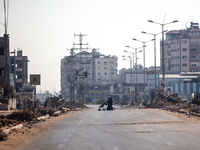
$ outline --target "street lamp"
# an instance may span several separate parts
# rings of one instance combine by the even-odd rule
[[[143,31],[141,33],[152,35],[154,36],[154,60],[155,74],[155,93],[156,91],[156,35],[163,33],[161,32],[154,34]],[[163,31],[165,32],[168,30]]]
[[[133,66],[130,62],[131,67],[130,65],[131,73],[131,104],[133,102],[132,95],[133,88],[132,90],[132,88],[134,83],[135,83],[133,79],[134,78],[133,75],[134,61],[134,53],[129,52],[125,50],[124,51],[124,52],[129,53],[133,55],[133,61],[132,59],[133,63]],[[133,91],[134,102],[135,104],[135,94]],[[130,59],[131,59],[131,58],[129,55]],[[122,57],[123,57],[123,56],[122,55]],[[135,91],[135,90],[134,89],[134,91]]]
[[[122,56],[124,61],[125,60],[127,59],[123,58],[126,57],[130,59],[130,63],[131,75],[131,90],[130,91],[131,99],[130,103],[131,103],[133,99],[132,98],[132,61],[131,56],[126,56],[124,55]]]
[[[136,76],[136,80],[135,84],[136,82],[135,91],[136,94],[134,99],[136,100],[137,103],[137,83],[138,85],[137,76],[137,61],[138,57],[137,59],[137,53],[141,52],[143,51],[141,50],[138,52],[136,51],[140,48],[141,48],[143,47],[136,48],[131,47],[127,45],[124,47],[135,49],[135,54],[134,52],[136,59],[135,57],[136,63],[136,68],[135,66]],[[134,103],[135,103],[135,102],[134,101]]]
[[[146,47],[145,43],[153,41],[154,39],[146,41],[141,41],[134,38],[131,40],[139,41],[137,42],[142,42],[143,44],[143,60],[144,64],[143,68],[144,78],[144,92],[143,90],[144,94],[144,101],[145,99],[145,45]]]
[[[165,79],[164,74],[165,76],[165,71],[164,56],[165,56],[164,53],[164,25],[165,25],[178,22],[178,20],[175,20],[171,22],[165,23],[158,23],[151,20],[148,20],[148,22],[157,24],[162,26],[162,72],[163,76],[162,74],[162,80],[161,84],[163,87],[163,95],[165,90],[164,87],[165,89]]]

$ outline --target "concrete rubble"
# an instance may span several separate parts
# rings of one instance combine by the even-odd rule
[[[157,108],[166,110],[174,112],[182,113],[183,114],[197,116],[199,117],[200,115],[200,105],[194,104],[192,102],[188,103],[184,102],[179,96],[177,93],[175,93],[169,96],[165,96],[161,94],[158,94],[158,96],[156,96],[154,100],[149,103],[151,104],[146,105],[145,109],[146,108]]]
[[[58,116],[62,114],[66,113],[70,111],[81,111],[84,106],[80,107],[81,106],[71,106],[66,103],[65,104],[65,99],[56,97],[55,98],[51,98],[47,100],[46,105],[45,107],[41,107],[37,109],[34,110],[36,111],[25,111],[13,110],[12,113],[0,113],[0,141],[2,140],[6,140],[8,134],[11,134],[13,130],[17,130],[24,127],[25,126],[30,126],[38,122],[44,121],[50,117],[51,116]]]

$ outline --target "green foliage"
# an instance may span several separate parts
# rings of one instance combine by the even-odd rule
[[[137,105],[139,106],[142,105],[143,101],[143,98],[140,97],[137,101]]]
[[[149,101],[145,101],[141,103],[143,104],[141,105],[146,106],[150,104],[150,102]]]
[[[15,92],[15,87],[11,85],[9,91],[9,96],[12,98],[14,98],[16,93]]]

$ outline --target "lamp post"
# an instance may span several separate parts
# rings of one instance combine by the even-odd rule
[[[136,80],[135,85],[136,83],[135,88],[135,94],[136,92],[135,97],[135,99],[134,97],[136,103],[137,101],[137,83],[138,85],[137,76],[137,58],[138,60],[137,55],[138,52],[136,51],[140,48],[141,48],[143,47],[135,48],[131,47],[126,45],[127,48],[130,48],[135,49],[135,54],[134,52],[136,59],[135,57],[136,63],[135,67],[136,65],[135,69],[136,71]],[[138,51],[141,52],[142,52],[142,50]]]
[[[127,52],[129,51],[124,50],[124,52],[129,53],[133,55],[132,59],[133,58],[132,62],[133,60],[133,65],[131,65],[131,86],[133,87],[134,82],[135,83],[133,79],[134,79],[133,75],[134,61],[134,54],[136,53]],[[131,96],[132,94],[133,93],[134,100],[133,103],[135,103],[135,92],[132,91],[136,91],[134,89],[132,90],[131,88]],[[132,101],[130,102],[132,103]]]
[[[143,31],[141,33],[152,35],[154,36],[154,62],[155,76],[155,92],[156,90],[156,35],[163,33],[161,32],[154,34]],[[168,30],[164,31],[165,32]]]
[[[163,95],[165,90],[164,87],[165,89],[165,76],[164,78],[165,72],[165,65],[164,62],[165,64],[164,57],[165,59],[164,50],[164,25],[165,25],[178,22],[178,20],[175,20],[171,22],[165,23],[158,23],[151,20],[148,20],[148,22],[157,24],[162,26],[162,80],[161,84],[163,87]]]
[[[131,90],[130,91],[131,99],[130,103],[131,103],[133,99],[132,96],[133,98],[132,93],[133,89],[132,88],[133,88],[133,84],[132,83],[133,83],[132,74],[133,73],[132,70],[132,61],[131,56],[128,56],[127,58],[131,59],[130,60],[130,64],[131,74]],[[127,56],[125,56],[124,55],[122,56],[124,59],[122,60],[127,60],[124,58],[125,57]]]
[[[144,92],[143,90],[144,94],[144,101],[145,99],[145,43],[149,42],[154,40],[154,39],[146,41],[141,41],[134,38],[131,40],[139,41],[137,42],[142,42],[143,44],[143,60],[144,66],[143,66],[144,80]]]

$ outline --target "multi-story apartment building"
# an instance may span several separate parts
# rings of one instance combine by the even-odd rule
[[[77,94],[82,87],[84,83],[88,81],[92,81],[92,54],[85,51],[79,53],[74,55],[66,56],[61,60],[61,94],[66,98],[69,96],[71,96],[71,100],[75,98],[72,98],[73,95],[70,95],[72,92],[74,95],[78,95]]]
[[[16,91],[17,92],[21,92],[23,88],[23,84],[27,83],[28,75],[28,58],[27,56],[23,56],[22,54],[22,50],[18,50],[17,53],[16,57],[15,54],[15,50],[14,52],[14,56],[10,56],[10,73],[14,75],[13,78],[14,76],[14,83]]]
[[[101,82],[107,82],[111,83],[112,82],[117,81],[117,62],[118,58],[115,56],[106,56],[101,54],[95,49],[93,49],[91,53],[84,51],[81,52],[76,54],[64,57],[61,61],[61,93],[63,97],[68,98],[71,96],[70,93],[74,93],[75,97],[78,92],[80,95],[80,90],[82,91],[83,89],[87,84],[92,86],[96,85]]]
[[[164,42],[165,57],[164,59],[165,69],[165,73],[168,74],[179,74],[182,72],[200,72],[200,30],[198,24],[199,23],[195,23],[191,22],[191,27],[183,30],[173,30],[166,33],[166,38]],[[162,67],[162,50],[161,52],[161,69]],[[161,71],[162,73],[162,68]]]
[[[117,57],[115,56],[102,56],[98,58],[95,58],[95,69],[94,80],[95,82],[102,81],[116,81],[117,79]]]
[[[0,95],[3,95],[7,93],[4,93],[4,88],[8,87],[10,83],[10,79],[9,66],[9,39],[8,35],[4,35],[4,37],[0,37]]]

